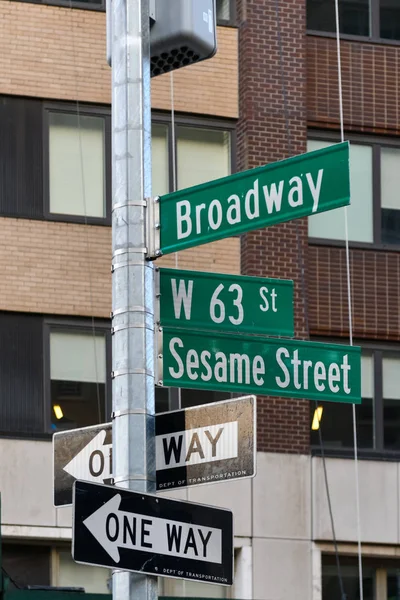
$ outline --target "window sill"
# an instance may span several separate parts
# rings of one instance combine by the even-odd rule
[[[106,226],[111,227],[111,219],[109,218],[89,217],[85,218],[81,216],[72,215],[64,214],[51,214],[49,213],[44,216],[44,220],[47,221],[69,223],[85,225]]]
[[[340,34],[340,39],[343,41],[357,42],[375,44],[381,45],[400,46],[400,40],[393,40],[382,38],[374,38],[366,36],[362,36],[347,34]],[[307,30],[307,35],[311,37],[323,37],[327,38],[336,39],[336,33],[331,32],[327,32],[312,30]]]
[[[349,249],[358,249],[372,251],[393,252],[400,253],[400,244],[380,244],[363,242],[359,242],[349,241]],[[309,246],[325,246],[330,247],[345,248],[345,241],[341,240],[333,240],[322,238],[309,238]]]
[[[17,0],[15,1],[37,4],[42,5],[55,6],[63,8],[69,8],[78,9],[101,12],[105,12],[105,4],[92,4],[83,2],[79,2],[79,0]]]
[[[33,433],[15,432],[17,433],[9,432],[0,432],[0,440],[17,440],[30,442],[31,441],[42,441],[51,442],[53,434],[51,433]]]
[[[363,460],[385,461],[396,462],[400,462],[400,449],[397,451],[384,450],[366,449],[362,449],[358,448],[358,459]],[[334,448],[324,447],[323,452],[320,446],[311,446],[311,455],[317,457],[325,456],[326,458],[347,459],[354,459],[354,450],[351,448]]]
[[[101,4],[86,2],[88,3],[77,0],[14,0],[14,1],[31,3],[36,4],[54,6],[65,8],[69,8],[101,12],[105,12],[106,9],[105,4],[105,0]],[[221,20],[217,20],[217,26],[228,27],[233,28],[237,28],[237,26],[233,20]]]

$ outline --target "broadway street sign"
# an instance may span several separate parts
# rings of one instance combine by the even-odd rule
[[[149,253],[151,258],[181,250],[250,231],[344,206],[350,204],[349,163],[349,143],[346,142],[271,164],[162,196],[159,203],[160,217],[160,247]]]
[[[161,268],[159,272],[159,319],[162,325],[194,330],[207,330],[274,335],[290,337],[294,335],[293,298],[293,281],[281,280],[188,271]]]
[[[156,415],[156,478],[158,490],[253,477],[256,473],[256,396],[239,398]]]
[[[72,556],[76,562],[160,576],[174,577],[223,585],[233,585],[233,526],[232,511],[154,496],[124,489],[79,481],[74,484]]]
[[[255,396],[248,396],[222,402],[202,405],[186,409],[157,414],[155,419],[156,435],[156,474],[157,490],[177,488],[251,477],[255,475],[256,470],[255,413]],[[79,479],[99,484],[112,482],[112,424],[107,424],[57,433],[53,437],[54,491],[54,506],[63,506],[72,504],[72,491],[74,480]]]
[[[328,344],[314,342],[245,336],[229,334],[211,334],[196,332],[191,332],[165,327],[162,331],[162,349],[159,347],[158,376],[159,385],[187,388],[218,390],[226,392],[237,392],[353,403],[361,403],[361,352],[359,347]]]

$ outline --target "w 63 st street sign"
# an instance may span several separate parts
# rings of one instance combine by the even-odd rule
[[[213,273],[196,272],[161,268],[158,274],[158,304],[159,320],[162,325],[194,330],[211,330],[244,333],[251,333],[290,336],[294,336],[293,295],[293,282],[288,280],[278,280],[244,276],[237,276]]]
[[[159,206],[160,232],[159,248],[150,249],[150,258],[254,230],[350,204],[349,161],[349,143],[345,142],[319,150],[243,172],[166,195],[161,197]]]

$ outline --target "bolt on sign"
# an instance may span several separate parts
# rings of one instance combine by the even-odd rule
[[[196,186],[161,196],[159,206],[159,247],[149,251],[152,258],[250,231],[344,206],[350,204],[349,143],[345,142],[287,159]]]
[[[157,376],[158,384],[166,386],[215,390],[301,398],[352,403],[361,403],[361,351],[359,347],[303,341],[240,335],[191,332],[167,327],[163,327],[160,332],[161,342],[157,363],[158,371]]]
[[[162,325],[170,326],[193,330],[211,330],[232,332],[264,334],[290,337],[294,335],[293,294],[293,281],[283,280],[178,270],[161,268],[157,272],[158,276],[157,287],[159,292],[157,301],[158,319]]]
[[[160,576],[180,578],[222,585],[233,585],[233,515],[229,510],[165,498],[124,489],[76,480],[74,484],[72,556],[76,562]]]

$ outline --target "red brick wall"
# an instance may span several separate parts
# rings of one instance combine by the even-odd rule
[[[345,133],[349,131],[393,135],[400,134],[400,47],[362,42],[341,40],[341,53]],[[353,324],[354,339],[375,339],[396,341],[400,339],[400,253],[371,250],[352,249],[350,253]],[[309,317],[311,334],[349,337],[345,252],[344,248],[314,246],[309,248]],[[339,129],[339,112],[336,40],[328,37],[308,36],[307,41],[307,104],[309,125],[323,129]]]
[[[237,130],[238,169],[243,170],[252,168],[306,151],[306,67],[305,0],[289,0],[279,2],[283,61],[283,71],[287,86],[288,128],[286,124],[281,76],[279,42],[275,0],[238,0],[239,39],[239,120]],[[301,220],[250,233],[242,237],[241,254],[241,269],[244,274],[294,279],[295,285],[295,315],[296,337],[307,338],[301,271],[300,253],[306,258],[307,240],[307,222]],[[306,400],[258,397],[258,450],[303,453],[309,451],[309,417],[310,403]]]
[[[341,41],[341,54],[344,120],[345,128],[358,131],[396,135],[400,133],[400,46],[395,46],[374,44],[355,41]],[[307,91],[308,121],[311,126],[338,128],[339,124],[338,78],[337,65],[336,40],[331,38],[311,36],[307,37]]]
[[[400,253],[350,249],[352,311],[353,315],[353,337],[396,341],[400,341]],[[345,248],[309,247],[309,281],[310,333],[318,335],[343,336],[348,337],[349,328],[348,319],[347,278]]]

